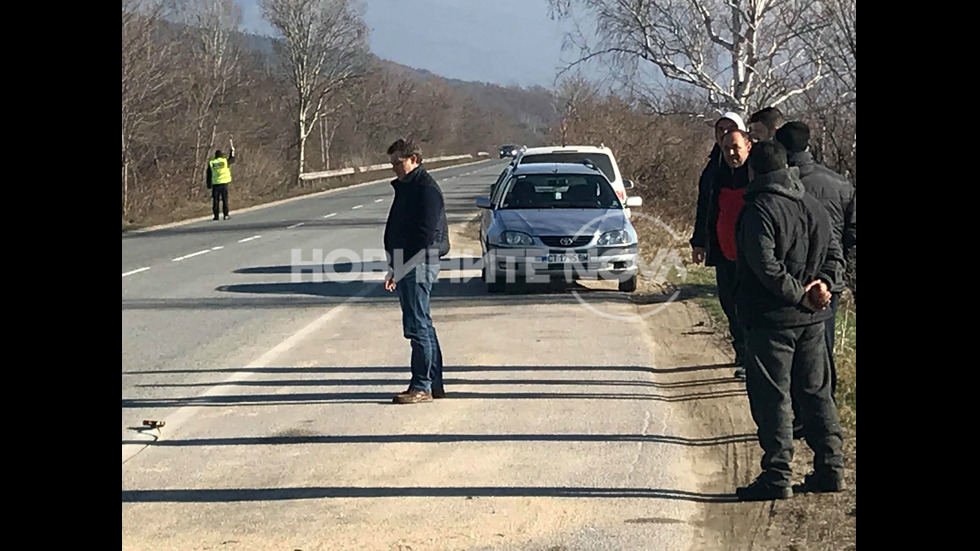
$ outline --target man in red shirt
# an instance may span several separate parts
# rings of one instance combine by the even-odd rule
[[[744,201],[742,196],[748,183],[748,175],[746,162],[753,143],[739,118],[737,127],[724,133],[718,141],[723,161],[713,173],[708,184],[702,187],[699,202],[704,201],[706,208],[696,223],[699,227],[695,229],[695,235],[702,235],[703,248],[695,247],[695,262],[704,259],[707,266],[715,266],[719,300],[729,322],[729,329],[735,354],[736,378],[745,379],[744,365],[748,358],[742,326],[739,322],[734,299],[736,250],[735,241],[735,223]]]

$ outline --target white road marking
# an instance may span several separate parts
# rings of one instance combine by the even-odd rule
[[[204,250],[193,253],[180,257],[178,257],[171,260],[175,262],[179,261],[196,256],[210,252],[210,251],[211,250],[208,249]]]
[[[301,222],[288,227],[287,228],[287,229],[291,229],[296,228],[305,224],[302,222]]]
[[[347,309],[347,303],[358,301],[376,287],[370,285],[366,285],[346,302],[334,307],[306,326],[245,366],[245,371],[234,373],[223,382],[216,385],[197,397],[200,399],[227,394],[234,383],[243,381],[253,376],[255,368],[267,367],[276,364],[277,359],[308,337],[318,331],[334,318]],[[168,435],[177,433],[179,427],[190,419],[206,406],[200,406],[188,405],[180,408],[166,419],[166,432],[156,431],[160,433],[155,441],[166,439]],[[126,462],[144,449],[150,442],[145,443],[122,444],[122,463]]]
[[[247,242],[252,240],[257,239],[261,237],[261,235],[258,235],[242,239],[238,241],[238,243],[242,243]]]
[[[137,269],[128,272],[122,273],[122,277],[126,277],[133,274],[148,270],[151,268],[149,267],[145,267]]]
[[[357,206],[353,206],[352,209],[353,210],[359,209],[363,207],[363,205],[355,205]]]
[[[382,199],[378,199],[373,202],[377,203],[381,202],[384,200]]]
[[[219,250],[224,248],[224,246],[214,246],[216,247],[212,247],[211,250]]]
[[[338,213],[331,213],[329,214],[322,217],[324,218],[329,218],[336,215]]]

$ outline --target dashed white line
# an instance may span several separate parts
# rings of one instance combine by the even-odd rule
[[[329,214],[322,217],[324,218],[329,218],[334,216],[338,213],[331,213]]]
[[[238,243],[242,243],[247,242],[252,240],[257,239],[261,237],[261,235],[258,235],[242,239],[238,241]]]
[[[288,227],[287,228],[287,229],[291,229],[296,228],[300,226],[304,225],[304,222],[301,222]]]
[[[225,247],[223,246],[216,246],[211,248],[212,251],[217,250],[223,249]]]
[[[208,249],[204,250],[193,253],[180,257],[178,257],[171,260],[175,262],[179,261],[196,256],[210,252],[210,251],[211,250]]]
[[[363,207],[363,205],[355,205],[357,206],[353,206],[352,209],[353,210],[359,209]]]
[[[373,202],[377,203],[381,202],[384,200],[382,199],[378,199]]]
[[[133,274],[148,270],[151,268],[149,267],[145,267],[133,270],[132,270],[128,272],[122,273],[122,277],[126,277]]]

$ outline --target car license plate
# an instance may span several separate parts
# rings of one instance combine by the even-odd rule
[[[576,254],[551,254],[547,255],[546,260],[549,263],[583,263],[588,262],[588,253],[578,253]]]

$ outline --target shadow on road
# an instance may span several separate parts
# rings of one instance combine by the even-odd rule
[[[279,394],[257,394],[200,396],[169,398],[148,398],[122,399],[122,408],[164,408],[192,406],[197,407],[258,406],[301,405],[332,403],[389,403],[393,394],[402,390],[378,392],[334,392]],[[447,390],[447,394],[454,400],[480,399],[485,400],[515,400],[538,399],[552,400],[575,399],[602,400],[647,400],[663,402],[677,402],[741,396],[747,395],[743,387],[729,390],[708,391],[678,395],[665,395],[638,393],[585,392],[472,392]],[[589,386],[586,380],[580,386]]]
[[[668,367],[628,366],[599,366],[541,365],[530,366],[512,365],[477,366],[445,366],[444,370],[447,375],[458,373],[483,372],[538,372],[543,371],[566,372],[576,372],[583,371],[600,373],[613,372],[678,373],[703,371],[727,368],[733,368],[731,363]],[[212,369],[185,369],[146,371],[142,370],[121,372],[125,375],[196,373],[243,373],[276,374],[294,373],[299,374],[360,373],[407,373],[408,367],[402,366],[327,366],[305,367],[280,366],[260,367],[246,367]]]
[[[190,503],[296,500],[300,499],[414,497],[557,497],[580,498],[642,498],[676,500],[698,502],[733,502],[738,501],[733,494],[713,494],[667,489],[637,488],[541,487],[295,487],[291,488],[224,489],[171,489],[122,491],[122,503],[140,503],[163,502]]]
[[[619,434],[398,434],[394,435],[312,435],[184,439],[165,439],[154,442],[138,441],[123,441],[123,444],[133,444],[163,447],[228,446],[314,444],[426,443],[485,442],[624,442],[673,444],[696,447],[752,442],[757,442],[757,436],[753,434],[742,434],[702,438],[688,438],[664,435]]]

